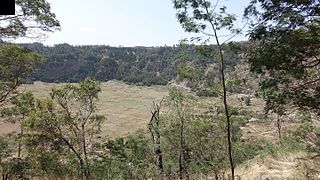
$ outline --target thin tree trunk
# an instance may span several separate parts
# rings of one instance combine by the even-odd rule
[[[234,166],[232,152],[232,143],[231,136],[232,138],[231,131],[231,122],[229,113],[228,109],[227,98],[227,93],[226,86],[224,69],[225,67],[223,55],[222,49],[217,35],[216,29],[214,29],[214,32],[217,44],[219,49],[221,62],[221,73],[223,89],[223,101],[225,109],[225,113],[227,121],[227,132],[228,150],[229,159],[231,170],[231,179],[234,180],[235,175],[234,170]]]
[[[219,51],[221,65],[221,74],[223,89],[223,100],[227,122],[227,135],[228,149],[228,153],[231,171],[231,179],[234,180],[235,175],[234,171],[234,167],[232,151],[232,143],[231,136],[232,138],[231,131],[231,122],[229,113],[228,109],[227,98],[227,93],[226,86],[224,68],[225,70],[225,64],[222,49],[217,33],[217,31],[212,21],[210,21],[211,26],[214,33],[215,38]],[[209,13],[208,6],[207,8],[206,6],[206,10],[209,15]]]
[[[179,173],[180,179],[184,179],[182,178],[186,177],[186,179],[189,179],[189,176],[187,171],[188,161],[187,149],[186,148],[184,136],[184,126],[185,124],[184,117],[181,117],[181,114],[180,115],[179,114],[181,123],[180,130],[180,143],[179,160]]]
[[[68,140],[61,136],[59,137],[63,142],[67,143],[66,144],[76,156],[78,158],[81,170],[82,175],[86,175],[86,173],[83,160],[81,156],[74,148],[69,142]]]
[[[232,152],[232,142],[231,137],[232,139],[231,128],[231,123],[230,116],[228,110],[227,97],[226,90],[226,86],[224,72],[224,63],[223,58],[222,51],[220,45],[219,46],[220,48],[219,48],[221,56],[221,72],[222,76],[223,92],[223,100],[225,109],[225,113],[227,121],[227,133],[228,147],[228,151],[229,159],[230,163],[232,180],[234,180],[235,173],[234,172],[234,166]]]
[[[156,157],[156,163],[158,167],[162,174],[163,170],[163,164],[162,155],[162,151],[160,145],[161,145],[160,138],[160,134],[158,133],[156,133],[156,140],[155,138],[156,147],[155,151]]]
[[[180,132],[180,144],[179,159],[179,171],[180,179],[183,179],[183,127],[184,129],[183,124],[184,126],[183,120],[181,121]]]
[[[18,163],[20,158],[21,158],[21,154],[22,148],[21,139],[23,135],[24,131],[23,133],[23,129],[24,128],[20,127],[20,133],[18,139],[19,137],[18,146],[18,153],[17,158],[18,156]],[[21,123],[20,126],[22,126]]]
[[[25,117],[23,114],[22,120],[18,121],[20,122],[20,132],[18,136],[18,147],[17,162],[17,167],[16,167],[19,173],[20,176],[20,169],[21,171],[20,163],[22,154],[21,156],[22,147],[21,140],[21,139],[23,136],[24,130],[23,132],[22,122]],[[20,178],[22,178],[21,176]]]
[[[281,124],[281,118],[279,114],[277,114],[277,121],[278,135],[279,139],[281,140],[282,136],[281,135],[281,127],[282,129]]]
[[[157,116],[156,127],[157,127],[155,133],[156,137],[155,141],[157,146],[156,150],[157,162],[159,168],[162,174],[163,170],[163,164],[162,155],[162,151],[160,145],[161,147],[161,137],[159,129],[160,113],[160,106],[158,106]]]
[[[85,132],[84,125],[82,125],[82,142],[83,150],[85,161],[85,176],[86,180],[89,180],[91,175],[89,162],[88,161],[86,146]]]

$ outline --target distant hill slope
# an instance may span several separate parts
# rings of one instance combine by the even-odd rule
[[[20,44],[23,46],[39,53],[46,57],[46,61],[42,64],[40,64],[38,70],[34,73],[25,78],[27,82],[39,81],[48,82],[78,82],[88,76],[100,81],[119,80],[132,84],[145,85],[165,85],[170,81],[177,78],[176,70],[179,65],[191,62],[197,64],[197,69],[201,71],[205,72],[208,66],[213,61],[198,54],[193,46],[175,47],[115,47],[95,45],[85,46],[74,46],[67,44],[59,44],[51,47],[45,46],[40,43],[33,43],[31,44]],[[226,61],[231,69],[237,65],[239,59],[238,55],[229,51],[227,57]]]

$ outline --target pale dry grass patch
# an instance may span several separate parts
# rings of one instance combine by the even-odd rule
[[[128,85],[122,82],[116,81],[110,81],[106,82],[102,82],[101,85],[102,91],[99,95],[99,99],[97,103],[97,113],[106,116],[107,119],[102,126],[102,135],[106,135],[112,137],[121,137],[126,136],[140,129],[146,129],[151,116],[150,112],[153,101],[157,102],[167,95],[168,89],[170,87],[164,86],[151,86],[149,87],[132,85]],[[31,91],[35,97],[40,99],[48,97],[52,88],[56,88],[66,84],[67,83],[52,83],[36,82],[33,84],[25,84],[19,87],[19,91]],[[0,123],[0,133],[8,133],[18,129],[18,126],[10,123]]]
[[[236,169],[236,173],[239,178],[247,180],[266,179],[311,179],[316,178],[316,179],[320,178],[320,170],[315,166],[319,166],[319,159],[313,159],[314,153],[299,152],[295,153],[292,153],[285,156],[275,156],[269,155],[263,158],[257,157],[253,159],[246,163],[242,164]]]

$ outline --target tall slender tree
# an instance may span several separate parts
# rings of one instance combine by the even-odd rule
[[[216,57],[216,53],[208,46],[205,45],[213,38],[215,42],[218,49],[218,56],[220,60],[220,69],[221,81],[223,92],[223,101],[226,120],[227,133],[228,153],[230,165],[232,179],[234,179],[234,165],[232,145],[232,130],[229,110],[227,98],[227,93],[225,71],[225,63],[223,49],[222,45],[225,43],[220,41],[218,32],[223,29],[226,29],[230,31],[235,35],[241,31],[233,26],[236,19],[234,14],[226,13],[226,6],[220,6],[218,0],[213,5],[210,1],[204,0],[173,0],[174,7],[177,11],[177,17],[179,22],[182,26],[185,31],[190,32],[199,33],[204,34],[206,38],[204,39],[202,53],[204,55],[211,58],[212,60]],[[200,37],[196,37],[195,40],[203,39]],[[233,36],[229,37],[232,38]],[[228,41],[229,39],[225,40]]]

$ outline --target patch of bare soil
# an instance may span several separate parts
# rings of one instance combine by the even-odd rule
[[[1,122],[0,125],[0,134],[6,134],[16,132],[20,131],[19,130],[19,126],[18,124],[14,124],[7,122]]]

